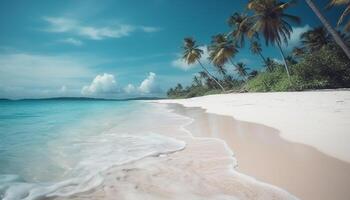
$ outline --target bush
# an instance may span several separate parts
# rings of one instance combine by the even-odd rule
[[[246,85],[246,89],[251,92],[258,92],[279,91],[286,91],[295,90],[297,89],[294,84],[295,81],[296,83],[296,77],[291,76],[292,84],[291,85],[285,70],[280,66],[271,72],[262,72],[259,74],[254,78],[249,80]]]
[[[299,63],[293,66],[292,71],[293,74],[298,77],[299,82],[301,89],[310,89],[329,88],[350,87],[350,63],[348,59],[340,49],[334,46],[326,46],[321,49],[308,55]]]

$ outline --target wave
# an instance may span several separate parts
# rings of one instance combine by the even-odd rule
[[[74,167],[67,170],[63,180],[48,182],[29,182],[22,179],[17,175],[0,175],[0,199],[7,200],[34,200],[52,197],[67,197],[79,193],[88,191],[100,185],[104,179],[102,173],[111,167],[121,165],[142,159],[142,158],[175,152],[184,149],[186,144],[182,141],[152,133],[140,135],[106,133],[99,135],[94,135],[87,138],[70,140],[58,150],[64,155],[68,157],[71,155],[76,159]]]

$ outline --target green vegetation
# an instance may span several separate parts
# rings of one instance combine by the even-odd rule
[[[289,52],[283,52],[281,45],[287,43],[293,30],[291,24],[300,24],[300,19],[287,13],[286,10],[296,2],[290,1],[284,3],[277,0],[250,0],[247,6],[248,13],[234,13],[228,20],[228,25],[231,29],[230,33],[218,34],[212,37],[212,43],[208,46],[209,60],[216,72],[217,76],[212,75],[209,71],[200,61],[203,51],[198,48],[193,38],[184,38],[184,59],[188,64],[199,63],[203,70],[194,76],[191,86],[184,87],[180,84],[168,90],[168,98],[185,98],[225,92],[258,92],[281,91],[294,91],[316,89],[350,87],[350,63],[348,52],[350,43],[349,30],[349,22],[345,23],[344,18],[349,12],[350,0],[330,0],[328,8],[342,5],[346,7],[339,20],[338,24],[345,24],[344,33],[337,31],[326,22],[322,21],[324,18],[312,0],[305,1],[321,20],[325,27],[316,27],[303,33],[300,38],[301,44]],[[234,59],[240,48],[244,48],[246,42],[250,42],[250,51],[265,63],[260,70],[250,70],[246,64],[241,62],[235,63]],[[278,48],[282,62],[268,57],[263,57],[263,50],[260,43],[260,39],[264,39],[266,45],[272,45]]]

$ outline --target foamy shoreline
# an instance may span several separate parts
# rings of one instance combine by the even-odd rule
[[[207,110],[207,112],[217,114],[231,116],[238,120],[259,123],[278,129],[284,139],[312,146],[324,153],[350,163],[350,146],[348,145],[350,141],[350,91],[313,91],[311,92],[289,92],[267,93],[251,93],[229,94],[222,94],[186,99],[178,99],[158,100],[157,103],[177,103],[187,107],[200,107]]]
[[[190,199],[193,200],[219,200],[254,199],[258,200],[273,199],[296,200],[296,197],[284,190],[275,186],[261,182],[253,178],[240,173],[234,169],[236,162],[232,150],[228,148],[224,140],[213,138],[194,137],[185,127],[193,122],[193,120],[178,114],[171,112],[166,105],[157,104],[153,106],[152,112],[147,112],[152,115],[145,119],[153,123],[137,124],[142,126],[147,125],[143,131],[148,131],[185,142],[187,146],[183,149],[169,154],[161,154],[157,156],[146,157],[137,161],[113,167],[102,173],[104,180],[98,187],[89,192],[67,197],[57,198],[56,199],[114,199],[138,200],[138,199],[161,200],[169,199],[176,200]]]

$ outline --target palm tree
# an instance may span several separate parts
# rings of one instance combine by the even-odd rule
[[[272,44],[277,45],[283,59],[285,68],[290,81],[290,75],[287,63],[283,52],[281,46],[282,42],[287,43],[289,38],[292,31],[292,28],[288,21],[297,23],[301,23],[299,17],[288,14],[285,13],[285,10],[289,8],[295,1],[289,1],[285,3],[280,2],[277,0],[251,0],[248,5],[248,9],[253,10],[254,14],[251,18],[253,25],[249,31],[249,35],[250,37],[257,33],[261,33],[265,39],[266,45]]]
[[[264,57],[261,52],[262,52],[262,49],[260,43],[256,41],[252,41],[251,44],[250,49],[253,54],[259,55],[262,59],[264,63],[266,63],[266,59]]]
[[[222,67],[226,63],[229,61],[234,65],[234,64],[231,58],[235,56],[235,55],[238,51],[235,44],[234,44],[232,40],[229,40],[226,36],[222,34],[219,34],[214,36],[213,35],[211,44],[208,49],[209,49],[209,58],[216,67],[220,66]]]
[[[243,47],[244,45],[246,35],[247,37],[248,32],[252,25],[247,15],[236,12],[232,15],[231,15],[227,21],[228,25],[232,28],[232,32],[231,30],[230,34],[234,39],[236,43],[239,47]]]
[[[199,77],[195,75],[193,79],[193,84],[194,86],[198,86],[202,85],[201,77],[200,79]]]
[[[257,76],[259,73],[257,70],[253,70],[249,73],[249,77],[247,78],[251,79]]]
[[[286,60],[289,65],[293,65],[298,63],[297,62],[293,56],[288,56],[287,55]]]
[[[196,44],[195,40],[194,40],[191,38],[185,38],[184,41],[184,49],[183,58],[188,65],[193,64],[197,61],[208,76],[211,79],[223,90],[221,91],[225,91],[225,90],[219,82],[217,81],[215,77],[211,75],[209,71],[204,67],[200,60],[201,57],[203,53],[203,49],[202,51]]]
[[[342,14],[341,15],[337,23],[337,26],[341,25],[346,17],[350,12],[350,0],[330,0],[329,5],[326,7],[330,8],[334,6],[338,6],[345,5],[346,7]],[[344,28],[345,28],[346,31],[350,32],[350,21],[349,19]]]
[[[223,78],[227,75],[227,71],[225,67],[221,65],[220,66],[216,66],[216,68],[219,74],[221,74]]]
[[[313,29],[305,32],[301,35],[301,42],[304,48],[310,51],[311,52],[317,51],[323,47],[324,46],[332,42],[331,38],[328,32],[322,27],[317,27]]]
[[[266,69],[271,72],[275,69],[276,63],[274,60],[268,57],[267,57],[266,61],[265,66]]]
[[[329,33],[331,34],[334,39],[334,40],[341,48],[349,59],[350,59],[350,49],[346,45],[338,33],[331,25],[328,21],[323,15],[320,11],[316,4],[311,0],[305,0],[306,2],[316,15],[320,20]]]
[[[294,47],[292,51],[292,55],[297,58],[298,58],[302,57],[305,53],[305,49],[304,48]]]
[[[236,64],[236,68],[235,70],[239,76],[243,78],[245,81],[246,79],[246,78],[248,74],[247,70],[248,70],[250,69],[245,66],[247,65],[241,62],[240,62]]]

